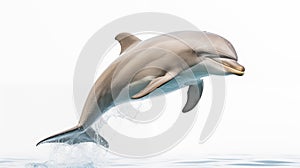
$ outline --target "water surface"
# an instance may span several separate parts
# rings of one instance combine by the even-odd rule
[[[250,155],[237,155],[231,156],[225,155],[227,156],[206,156],[205,158],[195,159],[182,160],[178,159],[164,159],[160,160],[151,158],[149,159],[139,159],[117,158],[107,158],[100,161],[82,161],[78,162],[60,161],[61,162],[53,161],[44,161],[33,159],[7,158],[0,158],[0,168],[8,168],[12,167],[21,168],[73,168],[114,168],[146,168],[150,167],[161,168],[168,168],[172,167],[177,168],[213,168],[217,167],[236,168],[263,167],[300,167],[300,157],[296,156],[289,156],[273,157],[269,156],[262,157],[258,157]]]

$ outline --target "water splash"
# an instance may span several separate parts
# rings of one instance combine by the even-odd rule
[[[28,159],[24,159],[0,158],[0,168],[15,167],[19,167],[34,168],[126,168],[145,168],[149,167],[166,168],[172,167],[177,168],[202,168],[214,168],[218,167],[235,168],[265,167],[288,168],[296,168],[300,167],[300,157],[295,155],[289,156],[284,155],[278,156],[266,156],[244,155],[218,155],[220,156],[213,155],[201,156],[191,159],[186,160],[184,159],[168,159],[159,157],[155,158],[141,159],[131,159],[112,156],[104,152],[102,148],[99,151],[99,147],[92,145],[88,145],[88,147],[79,146],[75,147],[65,145],[64,147],[55,147],[54,152],[59,152],[51,156],[51,160],[44,162],[39,162]]]
[[[26,164],[26,168],[65,168],[69,167],[80,168],[86,168],[105,167],[106,161],[107,160],[103,158],[106,158],[107,152],[99,145],[92,143],[84,143],[80,144],[73,145],[61,144],[55,144],[53,149],[49,157],[48,161],[44,162],[36,163],[32,163]]]

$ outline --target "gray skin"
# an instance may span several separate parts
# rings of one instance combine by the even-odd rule
[[[97,80],[89,93],[78,124],[74,127],[61,133],[49,137],[41,141],[37,144],[59,142],[72,144],[84,142],[92,142],[99,143],[108,148],[108,142],[95,132],[90,126],[105,112],[111,108],[120,104],[130,101],[148,98],[150,93],[153,96],[158,96],[163,93],[156,90],[161,89],[165,94],[183,87],[189,86],[187,103],[181,112],[187,112],[194,108],[197,104],[202,95],[203,85],[202,77],[209,75],[225,75],[234,74],[240,76],[244,74],[244,67],[237,63],[237,55],[231,43],[224,38],[218,35],[206,32],[196,31],[182,31],[161,35],[142,41],[135,36],[128,33],[121,33],[114,38],[119,41],[121,46],[121,50],[120,57],[113,62],[101,75]]]

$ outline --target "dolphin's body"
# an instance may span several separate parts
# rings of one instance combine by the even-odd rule
[[[101,75],[97,80],[89,93],[77,126],[63,132],[44,139],[37,144],[59,142],[72,144],[84,142],[92,142],[99,143],[108,148],[108,142],[89,127],[105,112],[111,108],[125,102],[148,98],[149,94],[156,96],[176,90],[189,85],[187,102],[182,111],[187,112],[194,108],[197,104],[201,96],[203,88],[203,82],[201,78],[210,74],[219,75],[226,75],[230,74],[243,75],[244,71],[244,67],[237,63],[237,55],[231,43],[224,38],[218,35],[206,32],[196,31],[184,31],[180,32],[175,32],[158,36],[142,41],[135,36],[128,33],[121,33],[114,38],[119,41],[121,45],[121,56],[112,63]]]

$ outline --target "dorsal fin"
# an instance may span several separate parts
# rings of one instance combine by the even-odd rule
[[[140,39],[133,35],[129,33],[122,33],[118,34],[115,38],[118,42],[119,40],[119,42],[121,46],[121,50],[120,54],[121,54],[129,47],[133,44],[137,42],[142,41]]]

